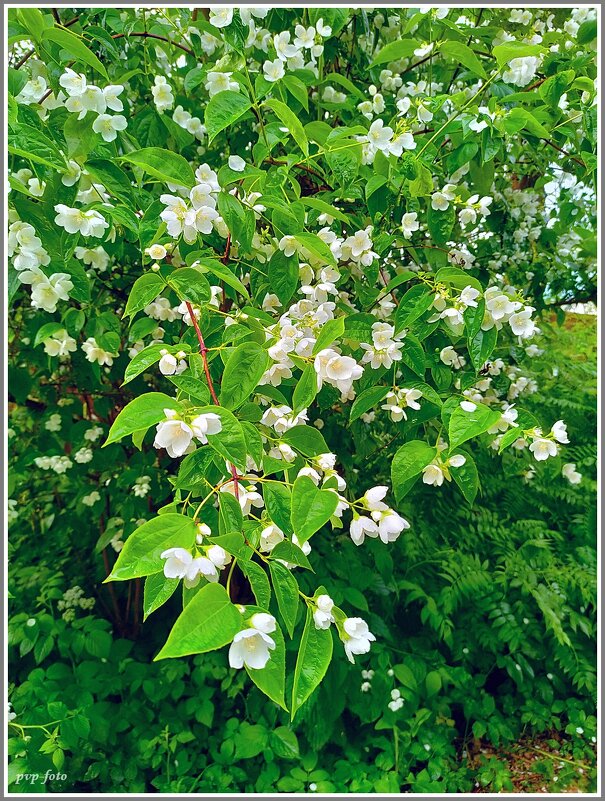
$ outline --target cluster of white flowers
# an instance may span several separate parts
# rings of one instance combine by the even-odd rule
[[[191,588],[195,587],[203,576],[208,582],[219,582],[219,571],[223,570],[231,561],[231,557],[221,546],[214,544],[207,546],[197,546],[195,555],[185,548],[171,548],[162,552],[160,556],[166,560],[164,564],[164,575],[170,579],[183,579],[186,587]]]
[[[65,229],[68,233],[73,234],[79,233],[84,236],[102,237],[109,224],[105,218],[97,211],[93,209],[85,211],[81,209],[69,207],[64,204],[57,204],[54,208],[57,213],[55,219],[55,223]]]
[[[132,487],[133,494],[137,497],[145,497],[149,492],[151,488],[151,477],[147,475],[144,475],[137,478],[134,483]]]
[[[286,70],[308,69],[317,74],[316,60],[324,51],[323,39],[331,37],[332,31],[331,27],[323,23],[323,19],[319,19],[315,25],[307,28],[300,24],[295,27],[295,39],[291,42],[291,31],[283,31],[273,36],[273,43],[276,59],[265,61],[263,65],[263,73],[266,80],[273,83],[284,77]],[[259,37],[258,31],[254,37],[257,41]],[[269,51],[266,45],[263,50]]]
[[[58,474],[62,474],[72,467],[73,463],[69,457],[60,455],[55,455],[53,456],[49,456],[35,457],[34,462],[38,468],[45,470],[52,470]]]
[[[77,344],[75,339],[68,335],[66,329],[61,329],[56,331],[50,336],[44,339],[42,343],[45,351],[50,357],[70,358],[69,353],[77,351]]]
[[[392,366],[393,362],[402,360],[401,341],[405,336],[407,332],[402,331],[396,335],[394,327],[387,323],[377,322],[372,325],[372,344],[365,343],[361,343],[361,347],[365,352],[362,358],[362,363],[368,363],[372,369],[378,369],[382,366],[388,369]]]
[[[361,676],[363,681],[360,687],[360,691],[365,693],[371,691],[371,681],[375,675],[375,671],[371,669],[366,670],[361,670]]]
[[[74,453],[74,460],[78,463],[82,464],[86,464],[93,460],[93,450],[89,447],[83,447]]]
[[[74,255],[85,264],[95,269],[95,271],[102,272],[106,271],[109,264],[110,258],[108,254],[102,246],[98,246],[95,248],[90,248],[79,246],[75,248]]]
[[[8,499],[7,504],[7,520],[9,524],[13,523],[19,516],[17,508],[17,499]]]
[[[559,451],[558,444],[568,444],[569,442],[566,425],[561,419],[554,423],[548,436],[544,436],[541,428],[536,428],[527,433],[531,438],[529,449],[536,461],[544,461],[551,457],[557,456]]]
[[[350,525],[350,536],[354,543],[359,546],[364,542],[366,536],[370,538],[379,538],[385,544],[395,541],[403,531],[410,527],[410,523],[385,504],[383,500],[388,490],[387,486],[377,486],[366,491],[363,497],[354,504],[363,510],[370,512],[370,516],[366,515],[359,515],[354,507],[353,512],[353,519]]]
[[[103,435],[104,431],[102,427],[96,425],[84,432],[84,440],[91,442],[95,442]]]
[[[465,464],[466,458],[461,454],[455,454],[445,460],[440,459],[440,452],[446,448],[446,444],[441,441],[437,444],[438,454],[432,462],[423,468],[422,475],[422,479],[424,484],[435,486],[440,486],[444,484],[444,479],[451,480],[450,468],[459,468]]]
[[[166,223],[168,234],[176,240],[182,235],[186,243],[193,244],[197,239],[199,232],[208,235],[215,229],[224,238],[228,233],[224,221],[216,209],[217,202],[216,195],[220,188],[214,172],[212,183],[203,180],[191,189],[188,196],[189,204],[184,198],[168,194],[162,194],[159,199],[167,206],[160,214],[161,219]]]
[[[112,367],[113,360],[118,354],[107,351],[99,346],[94,337],[89,337],[81,346],[86,356],[87,361],[93,363],[95,362],[102,366]]]
[[[534,79],[541,64],[541,57],[527,56],[523,57],[513,58],[508,64],[508,69],[503,72],[502,76],[502,80],[506,83],[512,84],[519,87],[523,87],[527,85]]]
[[[416,388],[409,388],[401,387],[388,392],[385,399],[386,403],[382,404],[381,408],[389,412],[391,419],[395,422],[399,422],[402,420],[407,420],[407,416],[406,409],[420,410],[419,399],[423,397],[422,391]]]
[[[52,413],[44,425],[45,429],[51,432],[58,432],[61,428],[62,423],[62,419],[60,415],[56,413]]]
[[[167,349],[162,349],[160,352],[161,358],[158,365],[160,371],[164,376],[178,375],[187,369],[188,365],[184,358],[186,355],[184,351],[177,351],[176,354],[171,354]]]
[[[270,658],[270,651],[274,650],[276,646],[274,639],[268,635],[276,631],[276,621],[274,617],[267,613],[260,612],[253,615],[248,622],[248,627],[237,632],[234,637],[228,653],[229,665],[233,668],[239,669],[245,666],[254,669],[261,669],[265,667]]]
[[[518,336],[520,340],[530,338],[540,331],[532,317],[534,307],[524,305],[521,301],[512,299],[508,291],[494,286],[486,289],[484,295],[486,306],[485,315],[482,324],[482,330],[488,330],[494,327],[500,331],[505,322],[509,324],[514,335]]]
[[[173,115],[173,121],[201,141],[206,133],[205,127],[199,117],[194,116],[180,105],[175,108]]]
[[[155,448],[164,448],[170,457],[177,458],[196,449],[192,439],[197,438],[201,444],[208,444],[207,436],[219,433],[223,429],[219,415],[212,413],[201,414],[186,422],[181,419],[176,411],[171,409],[164,409],[166,420],[159,423],[156,428],[156,435],[153,443]]]
[[[87,83],[86,75],[77,73],[68,67],[59,79],[59,83],[67,94],[64,105],[69,112],[78,114],[78,120],[83,119],[89,111],[97,114],[92,126],[93,131],[100,134],[107,143],[116,140],[117,132],[127,129],[127,120],[121,113],[111,114],[106,113],[108,109],[115,112],[123,112],[123,104],[119,97],[124,90],[124,85],[109,85],[102,89],[92,84]],[[56,103],[62,103],[64,96],[62,92],[56,98]]]
[[[94,489],[91,493],[85,495],[81,498],[81,502],[84,506],[88,507],[92,507],[96,503],[101,500],[101,496],[99,492]]]
[[[13,265],[18,274],[19,281],[24,284],[31,285],[31,305],[37,309],[42,309],[50,313],[55,313],[59,299],[65,301],[69,299],[69,293],[73,288],[73,283],[69,274],[64,272],[57,272],[47,276],[40,267],[50,265],[50,257],[44,248],[33,226],[18,220],[10,223],[8,237],[8,256],[13,259]]]
[[[76,585],[64,592],[62,598],[57,601],[57,609],[63,613],[62,618],[68,622],[75,619],[75,609],[89,610],[93,608],[95,604],[95,599],[91,597],[89,598],[85,597],[83,589],[80,586]]]
[[[392,711],[395,712],[402,708],[405,702],[401,696],[401,692],[397,689],[393,689],[390,694],[391,700],[388,704],[388,708]]]
[[[562,475],[568,480],[570,484],[579,484],[582,479],[582,475],[576,468],[576,463],[565,463],[562,468]]]
[[[164,76],[155,76],[153,85],[151,88],[153,98],[157,111],[161,114],[172,107],[174,100],[172,89]]]

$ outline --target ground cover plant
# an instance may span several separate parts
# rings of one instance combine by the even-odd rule
[[[596,593],[596,378],[594,316],[565,314],[568,303],[596,301],[596,12],[588,7],[539,9],[469,8],[22,8],[9,11],[8,199],[9,389],[10,789],[55,792],[457,792],[478,789],[594,789]],[[523,741],[539,757],[531,778],[520,778],[499,752]]]

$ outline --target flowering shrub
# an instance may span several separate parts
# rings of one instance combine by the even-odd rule
[[[144,620],[178,595],[177,620],[157,622],[166,637],[154,659],[176,658],[227,648],[230,668],[245,670],[251,682],[294,718],[323,680],[338,647],[355,664],[380,641],[380,630],[357,613],[370,611],[362,592],[341,593],[315,580],[317,541],[323,559],[337,559],[346,539],[348,560],[370,545],[379,571],[398,539],[414,538],[424,512],[415,499],[456,487],[456,504],[472,504],[491,478],[477,466],[503,454],[532,475],[547,466],[573,485],[583,479],[564,449],[573,438],[564,421],[525,409],[524,398],[539,389],[531,369],[543,307],[594,296],[595,16],[591,9],[501,10],[220,8],[205,14],[183,9],[12,10],[9,116],[9,276],[12,394],[16,403],[42,411],[38,451],[20,454],[20,469],[43,472],[57,510],[35,524],[41,535],[60,525],[87,536],[103,560],[113,602],[118,582],[131,582],[121,634],[136,634]],[[378,483],[366,468],[377,451],[390,468],[389,483]],[[76,586],[61,602],[70,615],[86,601]],[[403,704],[395,689],[389,707],[394,714]]]

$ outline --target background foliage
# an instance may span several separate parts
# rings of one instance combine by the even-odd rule
[[[209,65],[242,69],[230,48],[209,54],[201,34],[216,34],[236,51],[242,47],[239,17],[220,32],[185,10],[64,9],[14,12],[10,20],[11,210],[34,227],[52,256],[49,274],[66,269],[73,283],[69,300],[53,312],[32,309],[28,289],[9,266],[10,495],[10,777],[13,791],[134,792],[466,792],[476,786],[507,791],[514,780],[503,760],[482,754],[481,748],[504,748],[528,735],[558,758],[541,753],[535,772],[550,789],[594,789],[596,589],[596,386],[594,318],[563,314],[561,304],[595,298],[594,133],[595,22],[572,9],[536,11],[527,22],[511,22],[509,9],[417,13],[414,9],[358,11],[323,9],[331,28],[317,76],[304,68],[274,91],[297,115],[271,120],[267,152],[252,113],[208,143],[160,111],[151,89],[155,75],[168,75],[178,102],[212,126],[205,83]],[[454,481],[435,488],[419,481],[397,506],[414,527],[388,546],[375,539],[355,547],[345,528],[317,533],[310,558],[316,574],[295,571],[302,591],[310,596],[324,585],[338,606],[364,618],[377,639],[369,655],[352,667],[337,647],[325,679],[293,721],[220,652],[153,662],[182,606],[178,593],[143,621],[141,580],[104,584],[124,543],[143,521],[172,502],[177,465],[146,443],[141,449],[124,441],[100,448],[117,413],[131,399],[150,390],[175,390],[154,366],[121,385],[139,343],[148,344],[159,322],[144,315],[122,318],[134,281],[150,264],[141,252],[156,239],[168,162],[159,165],[161,185],[136,171],[127,156],[146,147],[166,148],[196,165],[208,159],[226,182],[241,180],[225,163],[228,152],[263,165],[266,195],[280,186],[296,217],[298,195],[344,208],[352,232],[372,223],[379,259],[352,276],[352,294],[366,312],[388,291],[401,301],[412,273],[456,267],[483,285],[519,287],[539,313],[541,355],[530,357],[522,343],[505,332],[461,373],[467,390],[480,382],[483,361],[501,359],[513,368],[493,377],[492,385],[503,399],[520,376],[531,385],[519,402],[545,426],[565,419],[572,441],[563,454],[538,465],[525,450],[490,448],[485,435],[464,445],[481,478],[479,496],[471,507]],[[376,116],[371,84],[389,84],[384,68],[416,83],[409,95],[434,109],[433,130],[416,132],[418,146],[399,159],[326,156],[319,175],[296,168],[324,115],[331,127],[361,125]],[[393,455],[416,432],[382,414],[350,422],[351,407],[325,388],[312,412],[354,499],[374,485],[390,484]],[[128,128],[110,143],[60,105],[44,120],[22,91],[40,75],[54,92],[68,64],[98,83],[126,84]],[[90,197],[88,205],[110,215],[116,238],[102,241],[110,270],[72,258],[78,240],[53,223],[55,203],[73,205],[76,191],[60,180],[64,151],[108,191],[112,212]],[[467,166],[468,186],[495,197],[491,213],[467,233],[454,214],[431,207],[431,192]],[[445,399],[461,390],[435,354],[451,341],[463,350],[468,344],[443,328],[420,344],[423,377]],[[500,79],[517,44],[530,58],[537,35],[544,52],[534,80],[519,88]],[[42,348],[45,340],[63,328],[78,341],[78,349],[60,364]],[[302,12],[276,9],[257,24],[275,33],[293,29]],[[498,66],[489,93],[453,126],[447,123]],[[107,368],[87,360],[80,345],[89,337],[116,359]],[[424,226],[408,248],[398,221],[414,208]],[[241,604],[255,602],[244,576],[235,570],[230,590]],[[246,268],[237,266],[227,276],[226,299],[235,304]],[[518,41],[501,65],[496,55],[501,30],[512,30]],[[163,340],[174,349],[197,347],[190,327]],[[248,285],[258,306],[274,285],[257,276]],[[242,248],[251,231],[221,207]],[[582,482],[573,486],[561,475],[562,462],[574,462]],[[204,245],[206,258],[224,252],[217,230]],[[207,308],[202,318],[218,348],[221,334]],[[292,224],[272,208],[273,235]],[[286,640],[287,662],[294,664],[298,637]],[[254,47],[246,55],[259,66],[270,56]],[[62,33],[84,34],[85,51]],[[457,106],[444,112],[445,94],[455,94]],[[63,473],[56,460],[63,455],[72,463]],[[413,52],[433,42],[428,58]],[[183,257],[201,247],[181,245]],[[385,119],[395,116],[394,93]],[[38,775],[25,786],[21,773]],[[47,771],[66,775],[45,781]]]

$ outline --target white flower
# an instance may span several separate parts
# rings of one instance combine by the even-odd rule
[[[156,436],[153,444],[155,448],[165,448],[170,457],[175,458],[182,456],[190,445],[194,434],[192,428],[181,420],[177,419],[177,414],[174,410],[168,409],[164,409],[164,413],[167,419],[159,423],[156,428]]]
[[[125,87],[122,85],[108,85],[102,89],[103,94],[107,107],[108,108],[114,111],[121,112],[123,109],[123,104],[119,97],[119,95],[123,92]]]
[[[253,507],[260,508],[264,506],[264,501],[261,495],[256,491],[256,487],[253,483],[246,487],[240,482],[238,482],[237,491],[237,496],[244,516],[248,515]],[[227,492],[236,497],[236,488],[233,481],[229,481],[220,487],[220,492]]]
[[[285,71],[284,62],[278,58],[272,61],[270,60],[265,61],[263,65],[263,70],[266,80],[270,82],[275,82],[284,77]]]
[[[556,441],[562,444],[569,444],[569,439],[568,437],[566,424],[561,420],[557,420],[553,425],[551,429],[551,433]]]
[[[532,336],[538,331],[534,321],[530,318],[534,310],[534,307],[525,307],[524,309],[511,315],[508,321],[514,334],[524,339]]]
[[[444,474],[442,469],[438,464],[432,463],[423,468],[423,483],[435,486],[441,486],[444,481]]]
[[[164,574],[166,578],[173,579],[187,579],[192,582],[197,576],[199,571],[196,561],[190,552],[183,548],[178,547],[167,549],[161,553],[160,557],[166,560],[164,564]]]
[[[154,244],[145,250],[145,252],[152,260],[157,261],[163,260],[167,254],[167,250],[163,245],[159,244]]]
[[[323,38],[329,38],[332,34],[332,28],[328,25],[324,25],[323,18],[320,18],[316,23],[315,27],[317,33]]]
[[[582,474],[577,471],[575,463],[565,463],[562,468],[562,475],[572,484],[579,484],[582,479]]]
[[[512,84],[520,87],[528,85],[536,74],[541,61],[538,57],[529,56],[514,58],[508,63],[508,69],[502,75],[502,80],[506,83]]]
[[[353,542],[358,546],[363,544],[366,535],[372,538],[376,538],[378,535],[378,526],[371,518],[364,516],[360,516],[353,519],[350,526],[350,535]]]
[[[210,24],[217,28],[223,28],[229,26],[232,22],[234,10],[232,7],[215,7],[210,9],[209,18]]]
[[[230,563],[232,559],[231,555],[226,552],[220,545],[213,545],[208,548],[206,554],[208,559],[220,570],[224,569],[226,565]]]
[[[313,617],[316,628],[323,630],[329,629],[330,625],[334,622],[334,617],[332,613],[334,602],[327,594],[321,594],[315,600],[316,608],[313,614]]]
[[[117,131],[125,130],[127,126],[127,120],[123,115],[117,114],[112,116],[107,114],[99,114],[93,123],[92,128],[96,133],[100,133],[102,137],[107,143],[115,140],[117,136]]]
[[[367,137],[368,142],[374,147],[384,152],[389,150],[389,144],[393,136],[394,131],[391,127],[385,126],[383,120],[379,118],[372,123],[368,132]]]
[[[410,238],[414,232],[419,229],[419,223],[417,217],[418,216],[416,212],[408,212],[403,215],[401,222],[402,227],[403,231],[403,236],[406,238]]]
[[[58,432],[61,428],[62,420],[60,415],[55,413],[56,414],[52,414],[45,424],[45,429],[52,432]]]
[[[237,82],[231,80],[232,72],[223,72],[211,71],[207,73],[205,87],[209,93],[210,97],[222,91],[232,91],[239,92],[240,88]]]
[[[89,463],[93,458],[93,452],[91,448],[87,447],[84,447],[75,452],[74,458],[77,463],[84,464]]]
[[[460,294],[460,303],[464,304],[465,307],[477,307],[477,299],[480,295],[480,291],[475,288],[468,286],[464,287]]]
[[[387,544],[396,540],[402,531],[410,527],[409,522],[403,518],[390,508],[384,511],[372,511],[372,518],[378,523],[378,535],[383,543]]]
[[[474,412],[477,408],[476,404],[470,401],[461,401],[460,403],[460,407],[465,411],[471,413],[469,412]]]
[[[455,468],[458,468],[462,466],[466,463],[466,457],[461,454],[456,454],[448,459],[448,464]]]
[[[274,524],[270,524],[261,531],[261,534],[259,548],[262,552],[270,553],[278,543],[284,541],[285,537],[281,529]]]
[[[73,284],[69,275],[65,273],[56,273],[48,277],[38,269],[34,271],[27,270],[19,273],[19,280],[24,283],[32,283],[31,305],[35,308],[40,308],[50,313],[55,313],[58,300],[69,300],[69,292],[73,288]]]
[[[213,435],[219,433],[222,429],[222,425],[220,416],[214,413],[207,413],[196,416],[191,422],[191,429],[195,437],[199,439],[202,444],[208,444],[207,435]]]
[[[231,170],[238,172],[243,172],[246,166],[245,160],[240,157],[241,156],[230,156],[228,160],[228,165]]]
[[[78,96],[84,93],[87,87],[87,83],[85,75],[76,73],[75,71],[68,67],[59,79],[59,84],[66,91],[69,96]]]
[[[61,329],[43,341],[44,349],[47,354],[52,357],[62,357],[69,356],[69,353],[76,351],[77,347],[76,340],[69,336],[66,330]]]
[[[187,369],[187,363],[183,360],[178,358],[167,351],[162,352],[162,357],[159,362],[159,369],[162,374],[166,376],[173,375],[177,375]]]
[[[371,642],[375,641],[375,637],[369,630],[367,623],[361,618],[356,617],[354,618],[346,618],[343,623],[344,645],[344,649],[348,659],[351,663],[355,663],[354,655],[365,654],[370,650]]]
[[[351,389],[353,381],[359,379],[363,373],[363,368],[357,364],[352,357],[343,356],[332,349],[324,349],[317,354],[315,358],[314,365],[318,380],[318,388],[321,388],[323,380],[337,387],[343,395],[348,395]]]
[[[452,346],[447,346],[440,351],[440,359],[445,365],[452,366],[456,369],[460,369],[465,363],[465,359],[455,351]]]
[[[96,362],[101,366],[112,366],[115,354],[110,353],[99,347],[95,339],[91,337],[86,340],[82,345],[82,349],[86,355],[86,359],[90,362]]]
[[[248,621],[251,627],[240,631],[235,635],[229,650],[229,663],[232,668],[242,668],[245,664],[247,668],[260,669],[265,667],[270,657],[270,651],[276,649],[275,641],[268,635],[276,630],[276,622],[273,616],[266,613],[257,613]]]
[[[82,211],[81,209],[71,208],[63,204],[57,204],[54,208],[57,213],[55,219],[55,223],[63,228],[70,234],[80,233],[84,236],[88,236],[101,237],[109,224],[101,214],[94,210]]]
[[[529,446],[529,450],[533,453],[534,458],[538,461],[543,461],[551,457],[555,457],[559,451],[556,444],[553,440],[540,437],[536,437]]]
[[[91,507],[102,498],[98,491],[94,490],[91,493],[81,498],[81,502],[86,506]],[[65,472],[61,470],[56,472]]]
[[[174,97],[172,91],[172,89],[163,76],[156,76],[155,79],[154,84],[151,89],[155,105],[157,109],[160,113],[171,108],[174,102]]]

